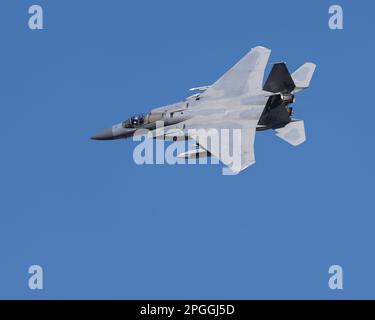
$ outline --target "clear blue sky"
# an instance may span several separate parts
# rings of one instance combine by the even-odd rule
[[[0,111],[0,255],[0,298],[340,298],[375,298],[374,128],[375,107],[372,98],[374,78],[373,1],[113,1],[42,1],[1,0],[0,5]],[[188,95],[188,88],[212,83],[256,44],[272,48],[271,62],[286,61],[292,71],[308,60],[318,65],[310,90],[297,95],[296,116],[305,120],[308,141],[299,148],[293,148],[269,132],[258,133],[256,139],[256,164],[237,176],[221,176],[221,166],[157,165],[137,166],[132,159],[134,141],[99,142],[88,140],[92,134],[132,115],[165,104],[179,101]],[[36,3],[44,7],[45,31],[30,31],[27,26],[29,5]],[[44,269],[44,291],[37,292],[27,289],[28,266],[39,263]],[[328,27],[328,6],[334,3],[342,4],[344,11],[344,31],[331,31]],[[328,267],[339,263],[344,269],[344,291],[333,291],[328,288]]]

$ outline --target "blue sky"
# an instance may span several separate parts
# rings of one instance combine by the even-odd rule
[[[222,298],[229,299],[272,298],[375,298],[374,213],[373,195],[374,161],[373,122],[375,111],[371,97],[374,68],[373,15],[375,4],[371,1],[141,1],[37,1],[5,0],[0,2],[0,35],[2,42],[0,54],[0,139],[1,143],[0,178],[0,298],[101,298],[105,299]],[[318,67],[310,89],[298,95],[295,107],[296,116],[305,120],[308,141],[299,148],[293,148],[269,132],[258,133],[256,139],[256,164],[237,176],[221,176],[221,166],[161,165],[136,166],[132,157],[135,143],[131,141],[99,142],[88,140],[92,134],[137,113],[186,98],[190,87],[212,83],[255,45],[262,45],[273,49],[270,61],[286,61],[292,71],[308,60],[316,63]],[[27,26],[29,6],[36,3],[43,6],[45,30],[32,32]],[[344,8],[344,31],[333,31],[328,28],[328,7],[335,2]],[[32,291],[27,287],[29,265],[40,264],[44,270],[44,291]],[[344,268],[344,290],[334,292],[328,288],[328,267],[335,263]]]

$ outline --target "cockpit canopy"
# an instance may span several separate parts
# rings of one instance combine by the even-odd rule
[[[157,121],[162,121],[164,117],[164,113],[150,113],[148,114],[141,114],[133,116],[125,121],[122,122],[122,127],[125,128],[138,128],[143,126],[144,125],[156,122]]]
[[[146,115],[144,114],[139,114],[141,115],[137,115],[133,116],[122,123],[123,128],[136,128],[145,124],[146,120]]]

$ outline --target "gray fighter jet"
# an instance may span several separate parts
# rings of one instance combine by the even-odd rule
[[[140,129],[153,130],[155,138],[170,140],[194,139],[197,143],[197,147],[178,156],[188,158],[206,156],[215,156],[236,174],[255,163],[254,148],[255,131],[272,129],[280,138],[295,146],[299,145],[306,140],[304,122],[293,118],[293,110],[291,106],[295,101],[295,94],[304,89],[308,88],[316,67],[314,63],[306,63],[290,75],[285,63],[275,63],[265,83],[263,83],[265,70],[271,51],[264,47],[259,46],[254,48],[226,73],[212,85],[189,89],[198,92],[181,102],[154,109],[149,114],[136,115],[93,136],[93,140],[109,140],[132,137]],[[212,148],[211,143],[207,139],[200,136],[201,129],[214,129],[218,130],[227,129],[239,129],[241,133],[241,139],[226,139],[225,150],[240,149],[240,163],[234,165],[228,157],[223,157],[221,149]],[[160,120],[164,123],[164,130],[162,134],[156,135],[157,124]],[[194,135],[189,134],[193,131]]]

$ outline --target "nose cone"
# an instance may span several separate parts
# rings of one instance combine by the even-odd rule
[[[112,140],[114,138],[113,135],[112,128],[108,128],[104,130],[91,137],[91,139],[96,140]]]

